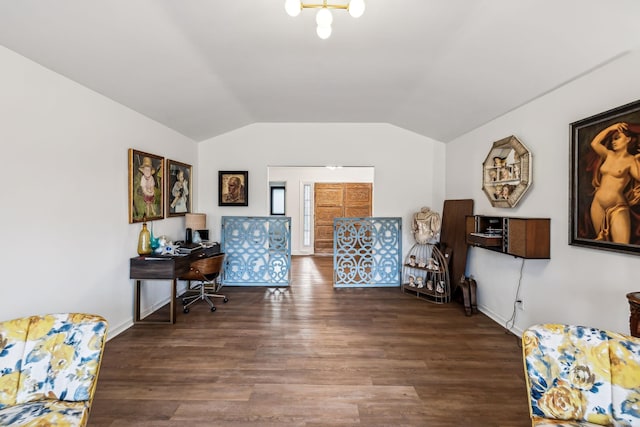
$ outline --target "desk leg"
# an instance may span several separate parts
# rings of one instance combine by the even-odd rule
[[[135,282],[134,299],[134,323],[139,323],[141,319],[140,316],[140,304],[141,284],[141,280],[136,280]]]
[[[141,293],[141,280],[136,280],[134,295],[134,324],[175,324],[176,318],[176,310],[177,306],[175,302],[177,295],[177,280],[173,279],[171,282],[171,297],[169,305],[169,319],[162,321],[140,319],[141,311],[140,307],[141,299],[140,297]]]
[[[176,312],[177,284],[177,280],[174,278],[172,281],[171,294],[170,305],[169,310],[170,308],[170,323],[175,324],[176,318]]]

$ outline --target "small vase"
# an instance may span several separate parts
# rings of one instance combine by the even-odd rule
[[[150,246],[152,250],[156,250],[160,245],[159,242],[159,238],[154,237],[153,230],[153,223],[151,223],[150,232]]]
[[[149,230],[147,228],[146,221],[143,224],[142,230],[140,231],[137,250],[139,255],[146,255],[152,253],[151,244],[151,238]]]

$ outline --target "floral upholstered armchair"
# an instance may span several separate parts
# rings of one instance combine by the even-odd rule
[[[106,337],[107,323],[101,316],[72,313],[28,317],[0,322],[0,426],[86,426],[96,384]]]
[[[617,427],[640,426],[640,339],[609,331],[586,327],[555,324],[532,325],[523,335],[523,353],[532,422],[532,426],[572,426],[613,426]]]

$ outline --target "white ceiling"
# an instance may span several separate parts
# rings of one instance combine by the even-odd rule
[[[284,0],[0,0],[0,44],[198,141],[256,122],[387,122],[435,139],[446,142],[640,46],[640,0],[366,0],[367,8],[362,18],[354,19],[344,11],[334,11],[333,36],[321,41],[315,33],[315,11],[306,9],[295,19],[284,13]]]

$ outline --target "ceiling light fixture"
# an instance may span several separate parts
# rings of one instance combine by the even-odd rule
[[[316,15],[317,31],[318,36],[322,39],[327,39],[331,34],[332,30],[331,26],[333,19],[330,9],[338,9],[347,10],[352,17],[356,18],[361,17],[365,10],[365,4],[364,0],[351,0],[346,4],[328,4],[327,0],[323,0],[322,4],[311,4],[305,3],[301,0],[285,0],[285,9],[288,14],[293,17],[298,16],[303,9],[309,8],[320,9]]]

